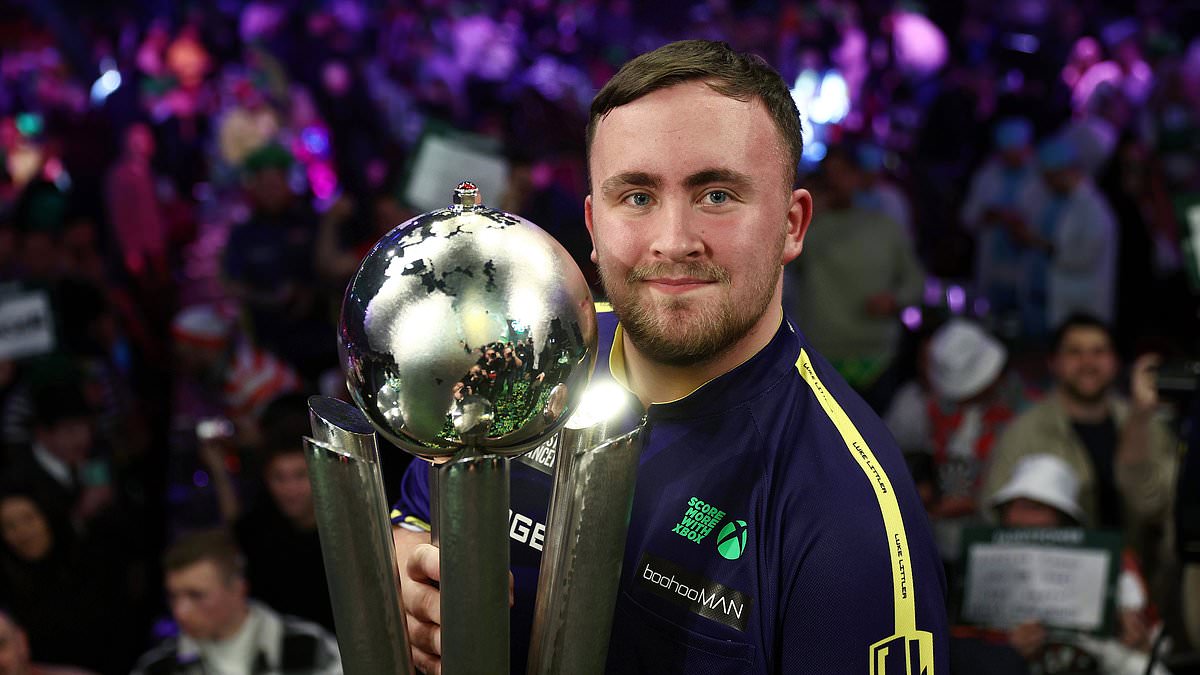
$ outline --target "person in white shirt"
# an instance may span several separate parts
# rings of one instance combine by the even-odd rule
[[[1010,230],[1014,238],[1027,249],[1027,272],[1040,266],[1031,259],[1035,257],[1047,264],[1044,289],[1028,288],[1025,300],[1034,309],[1044,297],[1045,314],[1041,317],[1042,328],[1056,326],[1075,313],[1087,313],[1111,324],[1114,316],[1118,226],[1111,208],[1081,165],[1078,148],[1069,138],[1055,136],[1038,147],[1037,160],[1043,180],[1029,189],[1020,201],[1028,217]]]
[[[144,655],[134,670],[134,675],[339,675],[342,669],[338,647],[333,637],[316,624],[280,615],[267,606],[249,599],[241,554],[231,536],[226,531],[216,530],[188,535],[172,546],[165,555],[166,587],[172,614],[180,629],[180,635],[164,642]]]
[[[977,170],[971,180],[967,197],[960,213],[962,224],[976,239],[975,278],[978,292],[989,301],[993,314],[1002,318],[1017,316],[1019,293],[1025,274],[1023,264],[1024,252],[1010,234],[1011,225],[1025,218],[1019,207],[1019,199],[1038,179],[1036,167],[1032,159],[1033,126],[1024,118],[1006,118],[997,123],[993,133],[994,154]]]

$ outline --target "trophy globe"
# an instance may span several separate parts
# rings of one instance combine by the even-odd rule
[[[428,460],[450,457],[465,449],[503,456],[520,455],[554,434],[568,419],[588,382],[595,358],[597,331],[592,295],[580,270],[565,249],[548,234],[523,218],[483,206],[477,186],[465,181],[454,190],[452,206],[415,217],[393,229],[370,250],[347,289],[339,318],[338,344],[351,398],[381,435],[400,448]]]

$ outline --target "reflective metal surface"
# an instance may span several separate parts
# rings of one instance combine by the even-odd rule
[[[553,238],[524,219],[483,206],[477,188],[465,182],[456,189],[451,207],[416,217],[392,230],[370,251],[347,290],[342,309],[338,340],[351,395],[375,428],[394,444],[425,458],[447,457],[466,445],[509,457],[529,449],[561,427],[588,380],[596,344],[596,326],[591,294],[581,272],[565,250]]]
[[[442,672],[448,675],[508,673],[510,661],[510,639],[509,582],[510,554],[507,521],[509,505],[509,458],[493,455],[475,455],[469,449],[447,462],[430,466],[433,541],[441,549],[440,566]]]
[[[399,578],[374,432],[362,413],[352,405],[328,397],[314,396],[309,399],[310,417],[314,438],[304,438],[305,455],[312,484],[317,522],[344,672],[348,675],[398,675],[411,673],[409,645],[399,591]]]
[[[636,397],[606,377],[591,384],[560,436],[544,548],[541,562],[527,673],[534,675],[570,674],[585,675],[603,673],[608,647],[645,427],[642,407]]]

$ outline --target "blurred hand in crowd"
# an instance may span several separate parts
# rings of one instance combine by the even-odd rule
[[[1011,631],[1009,637],[1011,645],[1025,660],[1031,660],[1035,658],[1046,642],[1046,630],[1038,621],[1029,621],[1019,625]]]

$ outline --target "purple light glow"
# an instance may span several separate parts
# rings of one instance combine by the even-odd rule
[[[935,306],[941,303],[943,295],[943,287],[941,281],[935,278],[928,278],[925,283],[923,295],[924,304],[928,306]]]
[[[209,477],[206,471],[200,470],[196,470],[193,475],[193,484],[198,488],[204,488],[208,486],[209,482]]]
[[[332,197],[337,188],[337,178],[332,168],[328,164],[317,162],[309,166],[307,174],[314,196],[321,200],[326,200]]]
[[[901,313],[901,322],[911,331],[916,331],[921,327],[923,319],[921,309],[914,306],[910,306],[903,309]]]
[[[950,285],[946,291],[946,299],[947,305],[953,314],[961,314],[965,308],[966,302],[966,293],[962,287],[957,285]]]

